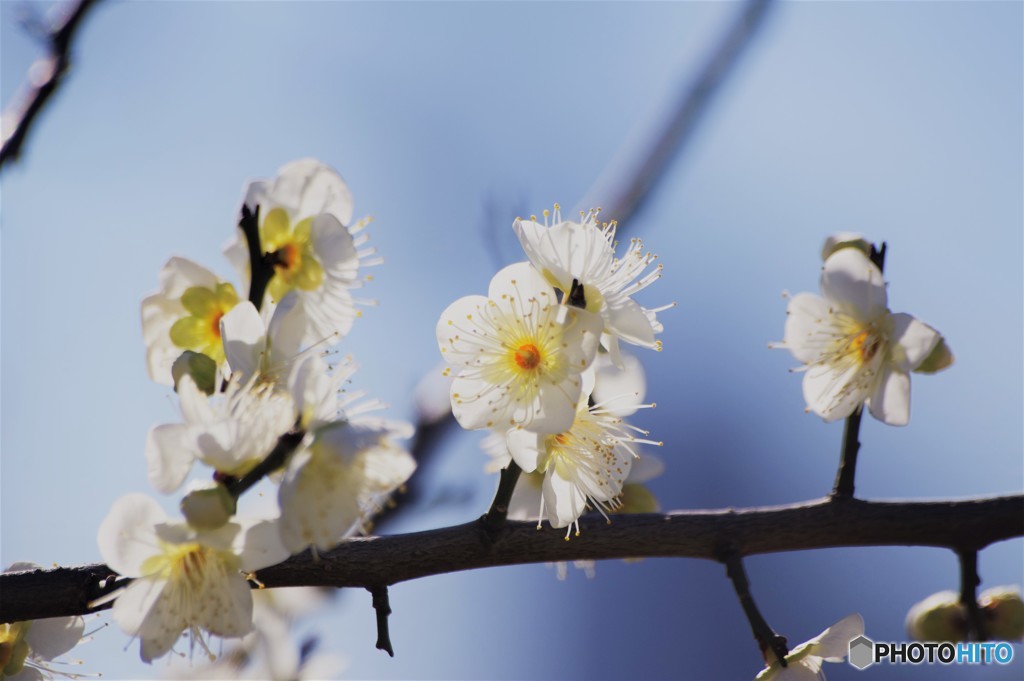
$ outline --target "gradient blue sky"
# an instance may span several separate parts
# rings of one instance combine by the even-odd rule
[[[637,127],[673,98],[737,7],[721,3],[435,3],[134,2],[101,4],[81,33],[73,76],[39,122],[22,161],[2,175],[2,479],[0,560],[68,564],[98,561],[95,531],[116,497],[148,490],[142,447],[149,426],[177,418],[167,390],[147,381],[137,308],[169,255],[185,255],[229,276],[219,250],[231,234],[245,183],[301,156],[316,156],[338,168],[352,186],[358,215],[373,214],[372,239],[386,259],[366,293],[378,300],[340,346],[362,364],[356,384],[391,404],[390,415],[411,418],[410,388],[439,360],[432,330],[439,314],[455,297],[482,292],[499,265],[522,258],[510,230],[514,216],[577,202]],[[668,471],[651,485],[666,509],[785,503],[822,496],[832,485],[842,428],[805,414],[793,358],[766,345],[781,338],[785,304],[779,292],[817,290],[820,242],[831,232],[852,229],[889,244],[890,307],[912,313],[944,332],[958,360],[946,374],[914,378],[911,425],[900,429],[865,420],[857,492],[867,498],[931,498],[1019,492],[1024,484],[1022,368],[1023,11],[1021,2],[808,2],[777,5],[757,43],[716,101],[687,154],[671,167],[660,189],[629,229],[661,256],[666,276],[643,295],[647,305],[678,301],[664,316],[664,353],[642,352],[656,409],[638,419],[661,440]],[[401,584],[392,589],[394,660],[376,650],[369,594],[348,591],[317,625],[325,647],[350,657],[349,677],[441,679],[753,678],[760,658],[720,565],[694,560],[650,560],[637,564],[599,563],[594,581],[574,572],[562,583],[543,565],[480,571]],[[851,611],[860,611],[875,640],[901,640],[905,612],[917,599],[957,585],[956,559],[947,551],[895,548],[833,550],[753,557],[747,568],[764,615],[794,643],[809,638]],[[433,493],[395,532],[462,522],[484,511],[496,481],[484,473],[477,433],[453,438],[429,476]],[[0,96],[9,103],[38,50],[15,22],[20,2],[0,2]],[[113,626],[79,654],[108,679],[157,678],[163,665],[146,666]],[[1021,678],[1023,651],[1010,669],[828,668],[830,679]],[[983,551],[979,563],[985,585],[1022,583],[1022,541],[1017,539]]]

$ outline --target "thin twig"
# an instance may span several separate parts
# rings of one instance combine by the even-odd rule
[[[58,89],[71,65],[71,52],[73,41],[84,17],[98,0],[79,0],[68,12],[65,19],[56,27],[45,34],[48,54],[44,61],[37,61],[32,67],[34,71],[45,64],[47,71],[39,82],[30,82],[28,90],[17,107],[12,105],[10,112],[4,112],[3,138],[0,147],[0,170],[19,157],[31,128],[46,104]]]
[[[840,463],[838,469],[835,484],[831,495],[834,500],[852,498],[854,493],[854,482],[857,458],[860,446],[859,438],[859,431],[864,408],[860,405],[845,421]]]
[[[242,231],[246,242],[250,267],[250,276],[249,301],[259,310],[262,304],[266,288],[275,272],[262,251],[259,232],[259,224],[260,206],[256,205],[254,210],[250,210],[248,205],[243,204],[238,225]]]
[[[986,641],[987,635],[978,605],[976,590],[981,581],[977,569],[978,552],[974,549],[956,551],[960,564],[961,580],[960,601],[966,612],[966,623],[968,640],[979,641]]]
[[[388,586],[375,586],[368,589],[372,595],[372,605],[375,610],[376,615],[377,639],[375,646],[377,650],[383,650],[388,653],[391,658],[395,656],[389,633],[388,619],[392,612],[390,607],[388,590]]]
[[[766,651],[770,651],[783,667],[788,666],[785,659],[789,652],[786,639],[775,632],[761,614],[753,598],[743,564],[742,557],[731,551],[722,559],[726,566],[727,574],[733,585],[734,589],[750,625],[754,636],[766,660],[771,662]]]
[[[501,471],[498,488],[489,510],[481,517],[480,522],[482,527],[492,539],[506,522],[510,501],[521,472],[520,468],[514,460],[510,460],[509,465]]]
[[[479,520],[452,527],[394,536],[357,538],[315,558],[308,551],[258,573],[259,580],[268,588],[291,586],[353,587],[366,588],[464,570],[528,563],[643,557],[683,557],[719,560],[725,545],[741,556],[812,549],[860,546],[926,546],[960,550],[979,550],[992,543],[1024,535],[1024,494],[956,501],[885,502],[850,499],[839,505],[826,498],[787,506],[738,509],[677,511],[664,514],[626,514],[609,524],[597,513],[580,519],[581,535],[567,542],[563,531],[537,531],[536,522],[506,521],[500,543],[481,542]],[[98,583],[114,573],[104,564],[0,574],[0,623],[88,613],[87,603],[103,594]]]

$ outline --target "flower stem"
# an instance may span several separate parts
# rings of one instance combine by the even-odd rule
[[[961,549],[956,552],[960,561],[961,579],[960,601],[966,612],[967,640],[982,641],[986,640],[987,636],[977,602],[976,589],[981,582],[977,568],[977,550],[973,549],[967,550]]]
[[[830,497],[834,499],[845,499],[852,498],[854,493],[854,482],[857,459],[860,443],[858,438],[861,420],[863,413],[863,407],[858,407],[845,421],[841,459],[834,487]]]
[[[250,280],[249,301],[259,310],[263,300],[267,286],[274,273],[274,269],[267,259],[263,256],[258,227],[259,219],[259,208],[258,204],[252,212],[248,206],[243,204],[241,211],[241,217],[238,225],[242,231],[245,238],[249,255],[250,273]]]
[[[728,576],[732,582],[735,591],[746,616],[749,622],[754,636],[768,661],[767,650],[771,652],[783,667],[788,666],[785,659],[789,652],[786,639],[775,632],[760,613],[750,591],[749,582],[743,565],[742,558],[738,553],[732,552],[724,560]]]
[[[492,537],[504,525],[507,518],[509,504],[516,484],[522,471],[513,459],[508,466],[501,471],[498,488],[489,510],[481,517],[480,521],[485,531]]]

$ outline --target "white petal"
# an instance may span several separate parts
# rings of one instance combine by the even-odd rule
[[[602,315],[605,319],[608,331],[614,335],[631,344],[652,348],[657,345],[654,337],[656,330],[649,315],[640,305],[627,296],[617,292],[609,292],[605,297],[606,308],[602,310]]]
[[[350,223],[353,215],[353,201],[351,193],[343,178],[332,168],[315,159],[307,158],[291,162],[281,167],[271,189],[268,193],[271,200],[293,210],[295,218],[299,219],[322,213],[330,213],[346,225]]]
[[[568,269],[567,264],[560,261],[553,244],[549,243],[550,233],[549,228],[542,224],[529,220],[517,220],[513,223],[513,228],[529,260],[537,269],[548,284],[566,290],[570,289],[573,278]]]
[[[210,423],[216,419],[208,396],[200,390],[191,376],[186,374],[180,380],[177,388],[181,410],[186,422],[192,425],[202,425]]]
[[[171,298],[179,298],[189,287],[201,287],[211,289],[215,288],[219,280],[210,270],[186,258],[180,257],[171,257],[160,272],[160,289],[167,296]]]
[[[296,292],[289,292],[276,306],[267,328],[267,341],[269,356],[267,364],[272,367],[280,366],[295,359],[299,354],[302,342],[308,322],[305,318],[304,308],[298,304],[299,300]]]
[[[884,280],[880,271],[859,249],[845,248],[836,252],[825,261],[821,277],[821,289],[824,297],[833,303],[843,305],[854,311],[861,321],[868,321],[876,319],[886,311],[887,299]]]
[[[139,579],[128,585],[115,602],[112,611],[112,618],[124,632],[132,636],[138,636],[142,642],[140,654],[143,661],[148,662],[167,653],[173,646],[187,624],[181,616],[169,617],[166,611],[166,582],[147,579]]]
[[[803,363],[812,363],[820,359],[824,342],[830,332],[829,302],[811,293],[802,293],[793,297],[788,303],[783,344],[797,360]]]
[[[810,410],[828,422],[848,417],[860,405],[866,400],[870,393],[856,386],[864,382],[859,379],[859,374],[863,369],[856,365],[845,371],[838,371],[827,365],[811,366],[805,373],[802,385],[804,398]]]
[[[443,358],[457,370],[464,366],[474,366],[480,353],[481,345],[471,330],[470,318],[480,315],[488,306],[488,300],[485,296],[472,295],[460,298],[449,305],[441,315],[435,329],[437,341]]]
[[[244,531],[239,533],[234,552],[239,556],[242,569],[247,572],[255,571],[284,561],[290,554],[280,541],[280,531],[277,520],[266,520],[250,524],[239,518],[239,522],[243,527]]]
[[[160,384],[173,385],[173,377],[171,371],[172,364],[183,351],[174,345],[170,338],[170,330],[176,320],[185,313],[180,300],[167,298],[163,293],[156,293],[143,299],[141,311],[143,337],[147,350],[147,368],[151,379]]]
[[[542,379],[537,400],[530,412],[519,407],[511,419],[538,433],[549,434],[558,434],[570,429],[575,418],[576,408],[581,392],[580,380],[577,378],[576,382],[558,383]]]
[[[48,618],[33,621],[26,636],[33,657],[49,660],[64,654],[76,646],[81,639],[84,631],[84,622],[83,617],[70,617]]]
[[[813,654],[830,661],[840,661],[848,655],[850,641],[864,634],[864,624],[862,616],[858,613],[852,613],[827,629],[810,642],[814,647]]]
[[[224,637],[240,637],[252,631],[252,615],[253,607],[251,589],[247,581],[236,571],[225,567],[225,574],[220,578],[211,573],[215,568],[208,566],[198,599],[199,610],[195,615],[194,623],[201,626],[213,634]]]
[[[652,454],[644,453],[639,458],[633,461],[629,474],[627,478],[627,482],[636,484],[646,482],[661,475],[665,469],[665,464],[660,458]]]
[[[899,371],[908,372],[917,368],[931,353],[942,337],[935,329],[906,313],[891,314],[892,327],[891,340],[898,348],[894,347],[889,351],[893,353],[893,359]]]
[[[564,325],[563,335],[564,351],[566,355],[566,362],[571,368],[573,372],[582,372],[589,368],[595,357],[600,343],[603,322],[600,316],[580,309],[560,305],[558,321]]]
[[[243,301],[222,317],[220,323],[221,334],[225,354],[233,375],[237,374],[241,382],[245,382],[259,371],[266,344],[266,328],[259,313],[251,302]]]
[[[101,555],[108,566],[120,574],[130,577],[141,577],[141,566],[145,560],[156,553],[157,545],[154,529],[155,525],[166,520],[166,514],[155,500],[143,494],[128,494],[115,501],[110,511],[100,526],[98,533],[98,543]]]
[[[168,494],[178,489],[184,481],[192,467],[195,457],[195,433],[192,426],[185,424],[165,424],[151,429],[148,433],[144,451],[147,463],[147,472],[150,483],[161,493]]]
[[[871,414],[879,420],[889,425],[898,426],[906,425],[909,421],[910,403],[910,378],[908,374],[886,366],[874,392],[868,401]]]
[[[506,440],[508,451],[515,462],[523,471],[529,473],[536,470],[539,457],[546,452],[546,444],[547,436],[521,429],[512,429],[507,432]]]
[[[503,306],[502,301],[514,296],[517,300],[524,301],[531,296],[548,295],[551,304],[556,302],[552,288],[542,275],[528,262],[519,262],[505,267],[493,276],[488,289],[488,298]]]
[[[565,527],[575,521],[584,513],[586,505],[586,498],[583,492],[574,484],[558,475],[553,465],[547,472],[542,490],[545,506],[546,516],[553,528],[560,528]]]
[[[621,353],[622,369],[616,367],[608,354],[598,354],[594,363],[595,373],[595,383],[592,396],[595,403],[603,405],[608,412],[616,416],[623,417],[631,415],[636,412],[636,406],[644,401],[646,393],[646,380],[643,367],[638,358],[631,354]]]

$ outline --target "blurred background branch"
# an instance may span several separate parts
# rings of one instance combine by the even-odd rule
[[[18,158],[29,134],[40,113],[58,89],[71,66],[72,48],[75,36],[85,17],[98,0],[81,0],[68,7],[62,17],[52,27],[32,30],[41,24],[34,21],[27,27],[34,33],[38,33],[46,45],[47,55],[34,63],[28,74],[24,92],[3,113],[0,146],[0,170]]]

